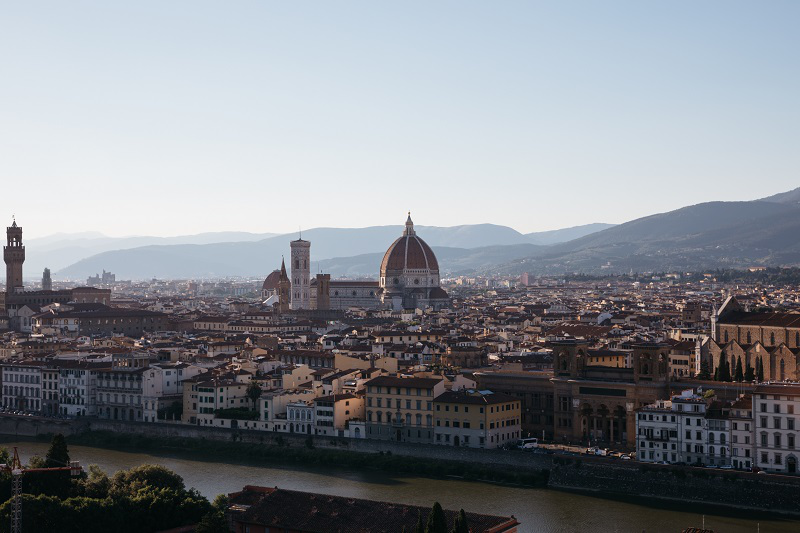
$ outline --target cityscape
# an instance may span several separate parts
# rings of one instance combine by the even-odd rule
[[[587,2],[281,4],[269,1],[224,5],[208,2],[7,5],[0,49],[6,80],[0,87],[0,165],[5,274],[0,282],[0,532],[323,533],[533,533],[594,532],[697,533],[791,532],[800,530],[800,193],[797,181],[798,5],[789,2],[644,5],[616,0],[603,5]]]

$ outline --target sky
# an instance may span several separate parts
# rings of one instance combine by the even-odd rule
[[[0,2],[0,219],[15,216],[30,238],[61,232],[99,231],[108,235],[176,235],[215,231],[290,232],[300,227],[358,227],[402,223],[410,209],[416,224],[442,226],[491,222],[530,232],[597,222],[616,223],[705,201],[752,199],[800,187],[800,31],[800,1],[549,2],[375,1],[124,1],[60,1]]]

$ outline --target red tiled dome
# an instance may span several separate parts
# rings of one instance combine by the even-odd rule
[[[408,269],[439,271],[438,262],[431,248],[420,238],[416,235],[410,217],[408,218],[404,235],[394,241],[385,254],[380,267],[381,276],[385,276],[387,271],[400,271]]]
[[[267,276],[267,277],[264,281],[262,286],[262,290],[277,290],[278,287],[278,283],[280,279],[280,270],[275,270]]]

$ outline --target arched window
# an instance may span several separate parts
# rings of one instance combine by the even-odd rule
[[[751,333],[748,331],[746,335],[746,340],[747,344],[751,344]]]
[[[724,333],[724,342],[727,343],[729,342],[729,334],[727,330]]]
[[[775,344],[775,336],[774,332],[770,334],[770,343],[773,347]]]
[[[786,380],[785,371],[785,363],[784,359],[781,359],[780,364],[780,378],[781,382]]]

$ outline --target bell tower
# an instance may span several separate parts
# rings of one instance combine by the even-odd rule
[[[310,242],[300,238],[290,243],[291,253],[291,281],[292,285],[291,300],[291,310],[310,309],[311,294],[310,293]]]
[[[22,241],[22,227],[18,226],[14,219],[12,225],[7,228],[7,244],[4,248],[4,261],[6,264],[6,293],[9,295],[23,290],[23,265],[25,258],[25,248]]]
[[[291,282],[287,274],[284,260],[282,260],[278,285],[278,314],[286,314],[290,309]]]

